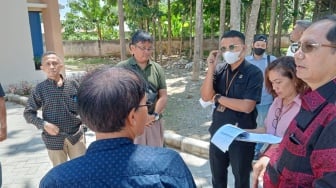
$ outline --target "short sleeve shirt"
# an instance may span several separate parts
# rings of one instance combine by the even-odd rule
[[[146,67],[142,70],[138,65],[133,56],[127,60],[119,63],[116,65],[122,67],[127,67],[132,69],[135,70],[142,75],[145,80],[149,82],[156,87],[157,90],[163,89],[167,89],[166,80],[163,68],[157,63],[153,61],[149,61]]]
[[[216,68],[214,75],[214,88],[215,92],[227,97],[237,99],[247,99],[255,101],[259,103],[261,99],[262,86],[263,82],[263,76],[261,70],[257,67],[244,60],[238,68],[232,73],[230,66],[222,64],[219,64]],[[256,128],[256,120],[257,114],[256,107],[251,113],[247,113],[235,111],[227,108],[222,112],[217,110],[218,106],[217,104],[213,114],[213,121],[211,126],[209,130],[212,135],[224,124],[237,124],[238,122],[238,127],[245,129],[252,129]]]
[[[265,71],[265,70],[269,63],[275,60],[276,58],[275,56],[271,55],[269,55],[270,59],[270,62],[268,62],[267,57],[268,55],[264,53],[264,55],[259,59],[255,59],[253,55],[247,56],[245,59],[252,64],[258,67],[263,73],[263,76]],[[265,82],[264,80],[263,86],[261,100],[260,105],[268,105],[272,103],[273,102],[273,98],[272,96],[267,90],[265,86]]]

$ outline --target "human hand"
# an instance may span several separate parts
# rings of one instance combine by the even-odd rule
[[[0,130],[0,142],[5,140],[7,137],[7,127],[5,126],[3,127],[1,127]]]
[[[153,113],[152,115],[148,115],[146,126],[149,127],[152,125],[153,125],[153,124],[155,121],[155,116]]]
[[[262,156],[253,166],[252,181],[252,187],[254,188],[258,188],[259,181],[261,182],[263,181],[263,177],[266,170],[266,168],[270,160],[270,158],[266,156]]]
[[[209,68],[211,67],[215,67],[217,63],[218,59],[220,55],[219,50],[214,50],[212,51],[211,51],[207,59],[207,63]]]
[[[59,134],[59,128],[55,125],[51,123],[47,122],[45,122],[44,129],[48,134],[55,136]]]

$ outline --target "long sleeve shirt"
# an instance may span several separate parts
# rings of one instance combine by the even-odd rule
[[[133,144],[132,140],[125,138],[102,139],[91,143],[85,155],[71,160],[55,167],[44,176],[40,183],[40,188],[49,187],[101,187],[142,187],[161,188],[165,187],[178,188],[192,188],[196,187],[191,173],[181,157],[177,152],[166,148],[154,147]]]
[[[290,124],[279,146],[278,151],[272,155],[264,177],[264,187],[270,188],[277,187],[293,187],[308,188],[312,187],[321,188],[336,187],[336,135],[336,78],[316,90],[307,92],[302,97],[302,103],[301,108],[298,114]]]
[[[28,100],[27,104],[24,111],[24,117],[28,123],[34,124],[37,128],[43,130],[42,134],[42,138],[47,148],[53,150],[62,150],[63,148],[65,138],[68,138],[71,143],[74,144],[78,141],[83,134],[80,129],[81,121],[79,117],[77,112],[78,108],[77,103],[77,94],[79,86],[78,82],[71,80],[64,79],[64,83],[61,87],[57,86],[56,82],[50,79],[46,79],[46,80],[38,84],[32,92]],[[44,121],[55,124],[59,129],[59,134],[55,136],[50,135],[43,129]],[[42,118],[37,116],[37,111],[41,108],[42,110]]]

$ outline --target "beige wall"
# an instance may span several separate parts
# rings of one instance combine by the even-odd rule
[[[61,32],[61,28],[59,12],[58,1],[54,0],[7,0],[5,1],[1,1],[0,12],[0,22],[2,26],[0,30],[0,40],[2,44],[0,48],[0,61],[1,65],[0,74],[0,81],[6,90],[7,86],[11,84],[17,84],[23,81],[35,83],[45,78],[45,76],[41,70],[35,70],[32,45],[29,22],[28,10],[37,11],[41,11],[44,24],[45,38],[45,49],[48,51],[53,50],[63,59],[63,50]]]
[[[0,46],[0,61],[1,65],[0,76],[0,81],[5,88],[7,84],[17,83],[23,81],[33,81],[44,78],[41,71],[36,71],[34,67],[32,45],[30,33],[28,13],[27,5],[26,0],[7,0],[5,1],[1,1],[0,12],[0,22],[2,26],[0,30],[0,41],[3,43]]]

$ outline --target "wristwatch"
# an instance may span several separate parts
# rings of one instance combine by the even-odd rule
[[[220,102],[218,101],[221,96],[221,94],[216,94],[214,97],[214,103],[217,104]]]
[[[152,115],[154,115],[155,121],[159,120],[160,116],[158,113],[154,112],[153,113]]]

